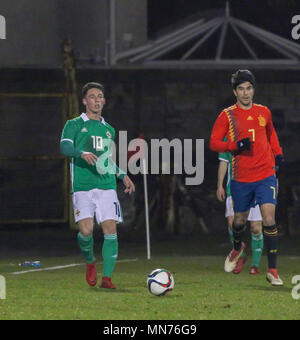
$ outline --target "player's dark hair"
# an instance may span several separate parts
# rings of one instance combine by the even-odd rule
[[[255,78],[253,74],[248,70],[237,70],[231,77],[231,84],[233,89],[237,89],[235,88],[242,83],[246,82],[250,82],[254,87],[255,85]]]
[[[88,91],[89,90],[93,88],[95,88],[101,90],[103,93],[104,95],[104,86],[102,84],[94,82],[88,82],[90,83],[86,83],[82,88],[82,96],[85,97]]]

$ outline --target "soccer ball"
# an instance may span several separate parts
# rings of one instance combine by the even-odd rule
[[[162,296],[166,294],[174,288],[174,280],[173,276],[168,270],[164,269],[155,269],[148,275],[147,280],[147,285],[149,292],[157,296]]]

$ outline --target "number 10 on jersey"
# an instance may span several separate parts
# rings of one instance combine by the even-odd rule
[[[93,148],[97,151],[102,151],[103,149],[103,138],[100,136],[91,136],[91,137],[93,141]]]

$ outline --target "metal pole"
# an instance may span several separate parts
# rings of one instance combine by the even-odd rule
[[[149,218],[148,197],[147,185],[146,170],[146,160],[144,157],[142,161],[143,167],[143,173],[144,187],[145,209],[146,225],[146,229],[147,247],[147,259],[149,260],[151,259],[150,244],[150,237]]]
[[[109,0],[109,49],[108,64],[110,65],[114,65],[115,63],[116,49],[116,4],[115,0]]]

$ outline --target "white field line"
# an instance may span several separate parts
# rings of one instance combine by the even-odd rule
[[[10,274],[14,275],[18,275],[33,272],[37,272],[51,270],[55,270],[68,268],[78,266],[84,265],[87,263],[76,263],[72,264],[64,265],[49,267],[34,269],[26,270],[22,271],[18,271],[10,273]],[[123,260],[117,260],[117,264],[118,263],[134,262],[138,260],[136,259],[125,259]],[[101,262],[100,264],[102,264]]]

